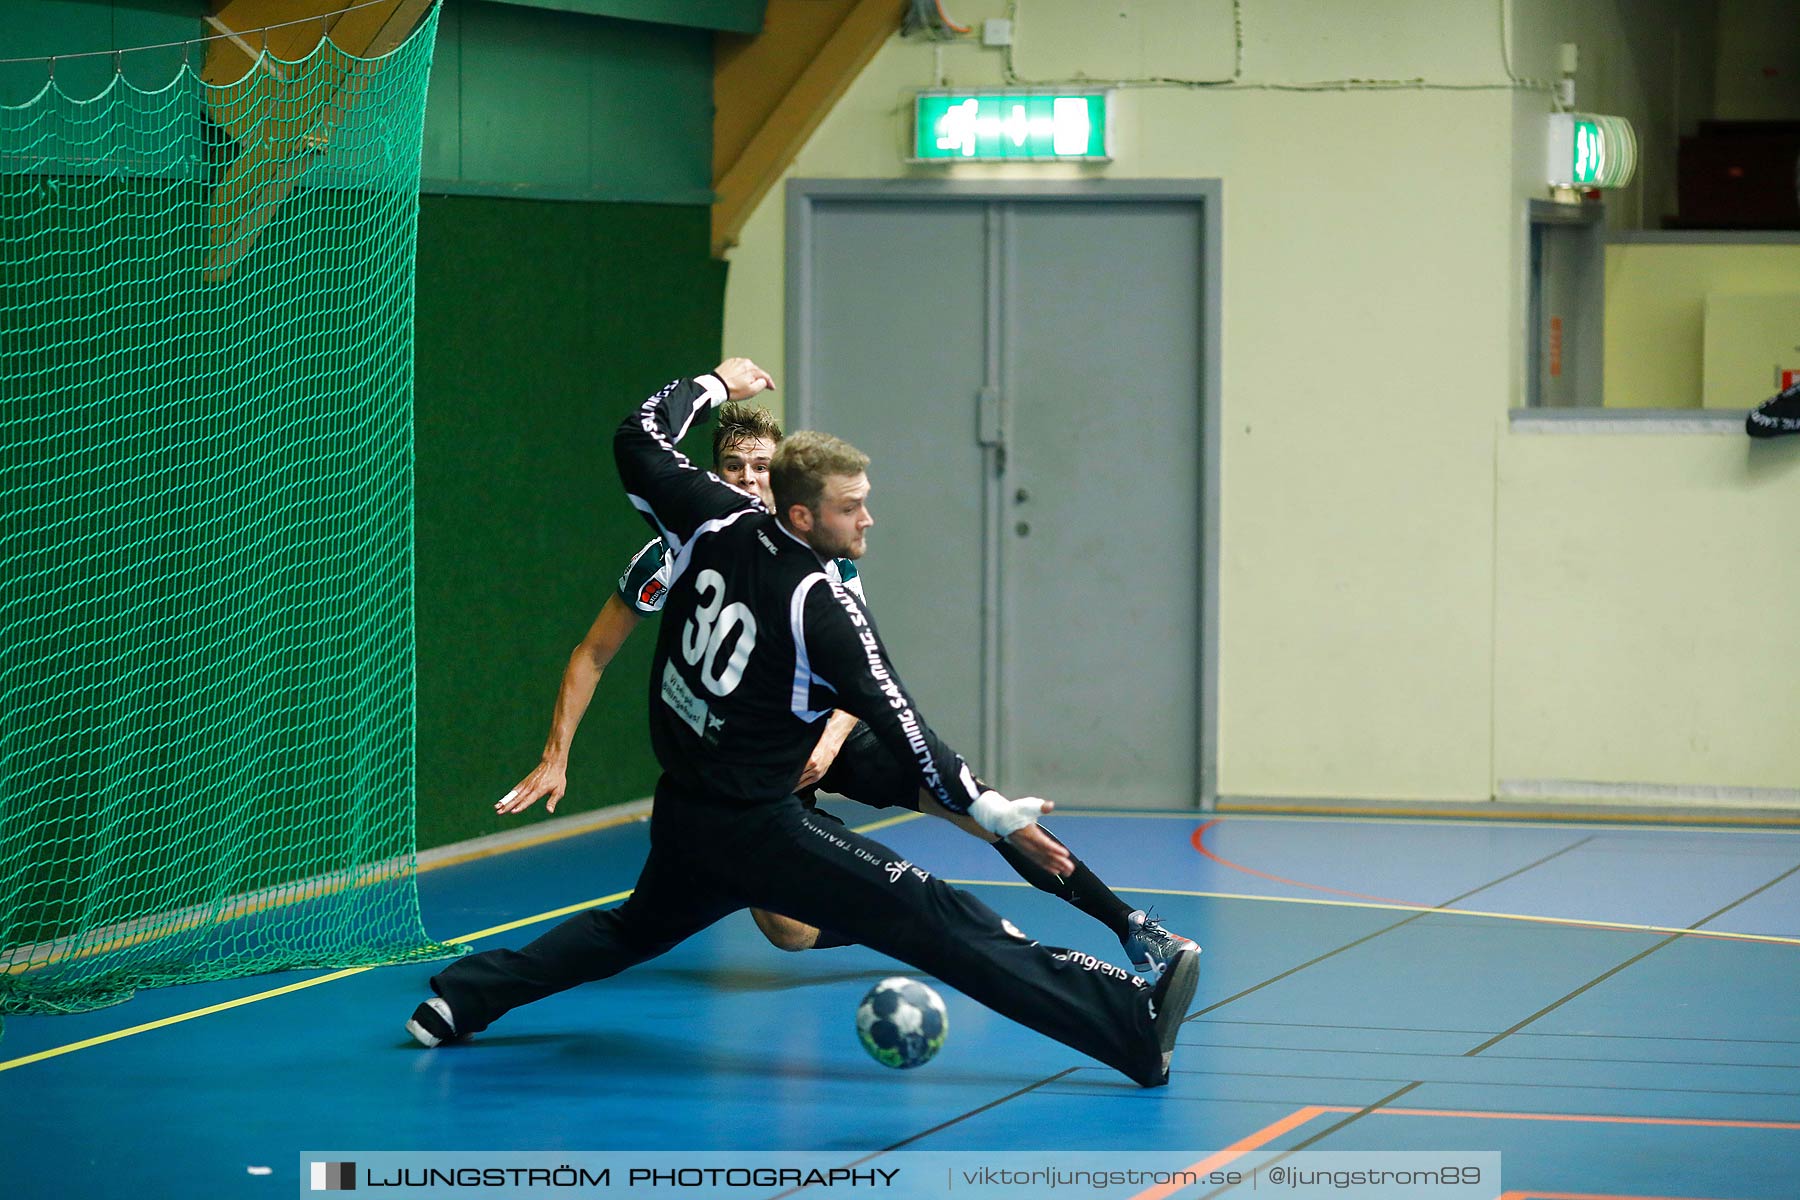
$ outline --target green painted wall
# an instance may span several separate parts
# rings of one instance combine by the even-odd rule
[[[428,97],[422,168],[427,190],[525,197],[706,205],[711,203],[712,37],[709,29],[653,21],[655,5],[639,5],[645,15],[636,20],[474,0],[444,0]],[[204,0],[4,0],[0,17],[0,58],[77,54],[197,39],[203,35]],[[119,58],[127,81],[148,90],[165,87],[185,59],[197,71],[204,61],[204,46],[141,50]],[[69,95],[84,99],[103,92],[114,76],[113,56],[62,59],[55,67],[58,84]],[[0,63],[0,104],[22,105],[44,87],[49,69],[42,63]],[[724,8],[742,8],[748,0],[717,0]]]
[[[530,7],[688,26],[741,33],[756,33],[762,29],[767,0],[499,0],[499,2]]]
[[[709,258],[708,209],[702,207],[515,201],[482,197],[425,197],[421,213],[417,305],[417,553],[419,845],[424,849],[522,824],[493,814],[492,803],[537,763],[564,664],[609,593],[630,553],[650,535],[618,484],[609,446],[612,429],[626,412],[669,377],[706,370],[718,362],[725,267]],[[644,713],[652,624],[636,634],[604,679],[575,744],[564,815],[646,795],[656,780]]]
[[[28,58],[79,54],[176,42],[198,36],[206,0],[7,0],[0,16],[0,58]],[[114,76],[114,60],[109,54],[88,58],[66,58],[56,64],[56,77],[61,88],[72,97],[89,98],[105,89]],[[179,68],[184,55],[181,47],[141,51],[120,57],[120,66],[127,79],[136,85],[151,90],[163,87]],[[47,67],[36,63],[0,63],[0,105],[23,105],[48,81]],[[203,51],[191,50],[187,59],[198,70]]]
[[[711,202],[712,34],[705,30],[466,0],[445,0],[427,105],[423,171],[427,189],[550,198],[704,204]]]

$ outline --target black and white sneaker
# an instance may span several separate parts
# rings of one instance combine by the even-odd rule
[[[1160,1056],[1160,1078],[1144,1086],[1159,1086],[1167,1083],[1170,1064],[1179,1029],[1185,1020],[1197,986],[1200,954],[1197,948],[1177,950],[1168,961],[1160,979],[1147,999],[1152,1027]]]
[[[1154,977],[1162,975],[1165,965],[1181,950],[1200,951],[1196,942],[1167,930],[1159,921],[1140,909],[1129,914],[1130,930],[1121,942],[1133,967],[1140,973]]]
[[[1796,383],[1749,412],[1746,421],[1746,431],[1751,437],[1764,438],[1800,433],[1800,383]]]
[[[442,1044],[459,1040],[450,1008],[441,997],[433,997],[418,1005],[413,1014],[406,1024],[406,1029],[416,1041],[428,1048],[434,1048]]]

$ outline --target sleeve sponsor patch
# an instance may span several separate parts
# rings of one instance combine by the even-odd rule
[[[653,539],[635,555],[619,580],[617,591],[620,597],[640,613],[647,615],[659,612],[667,598],[671,569],[665,544],[659,539]]]

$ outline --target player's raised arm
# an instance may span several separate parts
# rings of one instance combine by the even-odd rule
[[[760,503],[696,467],[675,446],[694,421],[729,399],[746,399],[774,386],[771,377],[748,359],[732,357],[707,374],[672,381],[623,420],[614,436],[615,460],[629,498],[677,556],[703,524]]]

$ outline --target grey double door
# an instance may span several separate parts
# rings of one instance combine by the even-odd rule
[[[871,609],[899,672],[929,721],[996,787],[1080,806],[1190,809],[1199,798],[1203,219],[1198,202],[815,198],[790,250],[790,373],[798,384],[789,419],[841,435],[872,456],[870,508],[876,519],[863,567]]]

